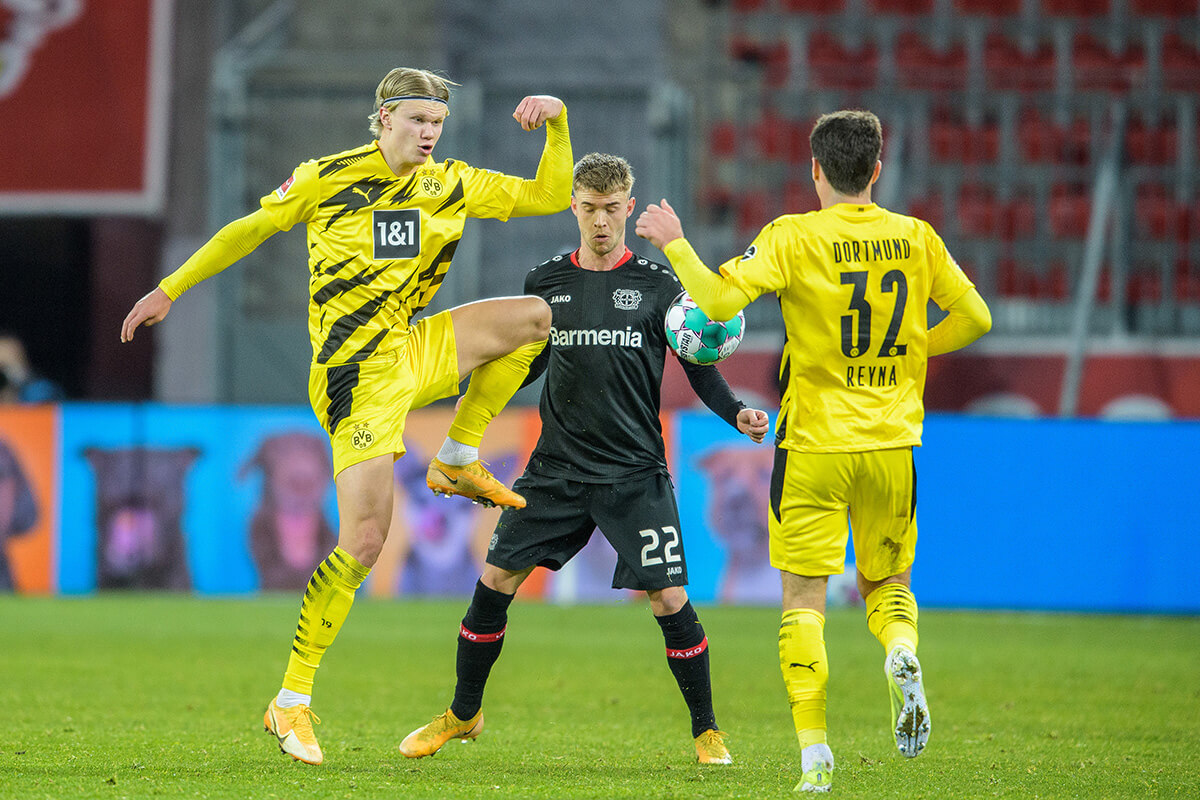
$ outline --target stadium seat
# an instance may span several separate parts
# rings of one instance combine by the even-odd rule
[[[1140,116],[1134,116],[1129,120],[1125,135],[1125,149],[1127,157],[1133,163],[1151,165],[1165,165],[1173,163],[1176,159],[1178,150],[1178,130],[1174,120],[1165,120],[1156,125],[1148,122]]]
[[[1162,277],[1155,265],[1136,264],[1127,277],[1126,288],[1126,297],[1128,302],[1135,305],[1161,302],[1163,295]]]
[[[998,229],[999,210],[994,191],[992,187],[980,184],[964,184],[960,189],[957,201],[956,214],[961,234],[968,237],[989,238],[995,236]]]
[[[1162,45],[1162,64],[1163,80],[1165,88],[1172,91],[1196,92],[1200,84],[1200,49],[1187,41],[1177,32],[1165,34]]]
[[[1021,0],[955,0],[955,9],[962,13],[1004,17],[1017,15],[1020,11],[1021,5]]]
[[[1041,5],[1042,12],[1049,16],[1071,16],[1078,17],[1099,16],[1109,13],[1109,0],[1042,0]]]
[[[772,111],[766,111],[754,125],[753,134],[760,154],[764,159],[794,163],[804,161],[810,156],[806,133],[799,123],[783,117]]]
[[[856,90],[866,89],[875,86],[878,61],[878,53],[874,44],[867,41],[856,49],[844,44],[836,37],[827,31],[817,31],[810,38],[808,44],[809,69],[816,87]]]
[[[790,214],[804,213],[820,209],[820,203],[811,179],[789,181],[784,184],[782,202],[782,212]]]
[[[1139,15],[1178,17],[1196,16],[1200,7],[1198,0],[1131,0],[1130,7],[1132,12]]]
[[[930,123],[930,153],[933,160],[939,163],[992,163],[997,160],[999,152],[999,128],[995,122],[985,121],[979,125],[973,125],[953,118],[950,112],[943,110],[936,113]]]
[[[770,194],[763,190],[750,190],[742,193],[734,198],[735,225],[739,235],[743,236],[747,241],[759,232],[776,214],[776,210]]]
[[[1059,184],[1051,187],[1048,217],[1052,234],[1057,238],[1076,239],[1086,237],[1091,208],[1091,203],[1086,186]]]
[[[967,58],[964,44],[960,41],[955,43],[948,50],[940,51],[914,31],[905,31],[896,38],[895,57],[902,84],[906,88],[926,91],[959,90],[965,87],[967,76]]]
[[[731,8],[736,12],[749,13],[766,10],[769,4],[769,0],[733,0]]]
[[[780,0],[781,6],[784,11],[795,13],[818,14],[838,14],[844,9],[844,0]]]
[[[1083,117],[1077,117],[1061,124],[1032,105],[1022,111],[1018,124],[1018,137],[1022,158],[1032,163],[1054,163],[1068,165],[1088,165],[1093,153],[1091,130],[1088,120]]]
[[[1006,258],[1001,261],[998,266],[999,279],[998,284],[999,292],[1003,295],[1009,297],[1021,297],[1032,298],[1036,295],[1037,281],[1035,273],[1028,267],[1018,264],[1016,260],[1011,258]]]
[[[739,135],[736,126],[732,121],[721,120],[714,123],[710,129],[709,142],[710,153],[715,157],[724,158],[736,157],[738,150]]]
[[[1173,286],[1173,292],[1176,299],[1181,302],[1200,302],[1200,264],[1192,265],[1185,259],[1181,259],[1176,262]]]
[[[1177,203],[1165,185],[1156,183],[1138,185],[1134,206],[1134,230],[1138,238],[1153,240],[1170,240],[1187,241],[1190,232],[1189,205]]]
[[[1112,52],[1109,47],[1087,32],[1076,35],[1072,48],[1073,87],[1079,90],[1092,90],[1116,92],[1126,92],[1145,83],[1146,61],[1142,45],[1128,42],[1122,52]]]
[[[922,196],[913,198],[909,200],[907,212],[910,215],[928,222],[936,231],[942,231],[945,219],[943,198],[940,193],[932,192]]]
[[[743,34],[736,34],[729,39],[729,54],[732,59],[760,68],[767,86],[778,88],[786,84],[788,76],[788,50],[786,42],[782,40],[763,42]]]
[[[1046,91],[1054,88],[1054,49],[1049,41],[1038,41],[1028,53],[1016,42],[995,31],[986,37],[984,51],[984,61],[987,83],[990,88],[1000,90],[1013,90],[1029,92]]]
[[[1014,197],[1000,204],[997,224],[998,228],[997,232],[1002,239],[1007,240],[1025,239],[1031,237],[1036,233],[1037,223],[1037,212],[1033,197],[1026,192],[1020,192]]]
[[[1070,293],[1068,265],[1061,261],[1056,261],[1049,264],[1037,277],[1035,289],[1035,296],[1039,299],[1060,302],[1067,300]]]
[[[934,5],[933,0],[870,0],[869,4],[872,12],[889,14],[918,15],[925,15],[931,13]]]

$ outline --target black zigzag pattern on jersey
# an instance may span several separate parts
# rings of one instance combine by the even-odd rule
[[[464,200],[464,194],[463,183],[460,177],[448,198],[433,212],[432,216],[436,216],[448,208]]]
[[[313,263],[311,270],[314,276],[323,275],[331,275],[335,274],[348,264],[355,260],[356,256],[351,257],[341,261],[336,262],[327,267],[323,267],[325,259],[320,259]]]
[[[358,286],[366,286],[371,283],[388,268],[386,264],[372,272],[365,268],[349,278],[334,278],[330,280],[323,286],[312,294],[312,300],[318,305],[323,305],[335,296],[349,291]]]
[[[344,315],[334,322],[322,348],[316,359],[317,363],[326,363],[353,334],[357,330],[368,323],[379,311],[388,298],[395,292],[389,291],[380,294],[366,302],[358,308],[348,314]],[[365,357],[361,356],[359,360]]]
[[[331,215],[323,230],[327,230],[342,217],[377,204],[394,182],[387,179],[365,178],[354,183],[320,202],[319,207],[324,208],[338,206],[342,206],[341,210]],[[374,191],[375,196],[371,198]]]
[[[363,147],[356,151],[346,155],[324,161],[319,161],[320,169],[318,173],[319,177],[325,177],[335,173],[375,153],[377,149],[369,145]]]
[[[328,368],[326,375],[326,395],[329,399],[329,404],[326,410],[327,426],[330,435],[334,434],[340,422],[351,414],[353,402],[353,392],[359,383],[360,367],[358,363],[349,363]]]
[[[458,245],[459,239],[447,243],[431,262],[428,268],[420,273],[418,277],[418,284],[415,290],[407,296],[401,304],[402,309],[416,294],[420,296],[422,300],[410,313],[410,319],[426,307],[444,280],[447,271],[438,272],[440,266],[451,261]]]

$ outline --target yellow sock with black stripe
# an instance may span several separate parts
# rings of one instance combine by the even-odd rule
[[[779,633],[779,655],[781,668],[799,744],[802,749],[812,744],[826,743],[826,695],[829,672],[823,635],[825,616],[813,609],[800,608],[783,612]]]
[[[896,583],[885,583],[869,594],[865,599],[868,626],[871,632],[880,642],[889,654],[895,645],[905,644],[912,652],[916,652],[918,641],[917,623],[918,611],[915,597],[907,586]]]
[[[341,548],[337,548],[317,567],[306,588],[301,607],[298,625],[283,682],[283,689],[311,696],[315,674],[323,654],[336,637],[352,606],[356,590],[366,578],[370,570]]]
[[[528,374],[530,365],[547,343],[543,340],[525,345],[506,355],[478,367],[472,372],[469,384],[449,429],[449,438],[466,445],[478,447],[488,424],[503,408],[517,391]]]

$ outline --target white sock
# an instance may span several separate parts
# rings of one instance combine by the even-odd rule
[[[304,694],[281,688],[276,698],[276,703],[279,707],[284,708],[292,707],[300,705],[307,705],[311,706],[311,695]]]
[[[828,769],[833,770],[834,760],[831,750],[826,743],[817,743],[803,748],[802,753],[802,772],[807,772],[815,768],[818,764],[823,762],[828,765]]]
[[[478,447],[467,445],[447,437],[437,455],[438,459],[444,463],[453,466],[465,466],[479,459]]]

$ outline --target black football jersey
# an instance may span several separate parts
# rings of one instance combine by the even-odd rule
[[[552,327],[547,346],[546,378],[540,401],[542,432],[527,467],[532,471],[587,482],[607,482],[667,468],[659,416],[661,383],[668,349],[664,328],[666,310],[683,289],[671,268],[627,252],[624,261],[610,271],[595,271],[578,267],[572,252],[558,255],[530,271],[525,282],[525,293],[542,297],[552,308]]]

